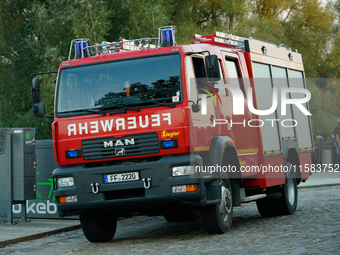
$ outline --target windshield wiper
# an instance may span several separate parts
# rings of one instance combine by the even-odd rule
[[[139,108],[135,107],[131,107],[123,105],[116,105],[112,106],[106,106],[99,108],[99,109],[103,111],[107,110],[111,110],[122,109],[125,111],[125,114],[127,110],[133,110],[138,112],[141,111]],[[106,111],[111,115],[115,113],[115,112]]]
[[[147,102],[145,103],[156,104],[165,106],[169,106],[173,108],[177,106],[176,105],[172,103],[165,103],[154,101],[149,101],[151,102]]]
[[[76,110],[71,110],[60,112],[61,113],[68,113],[83,112],[89,113],[100,114],[104,116],[105,115],[107,114],[100,109],[96,110],[88,109],[78,109]]]

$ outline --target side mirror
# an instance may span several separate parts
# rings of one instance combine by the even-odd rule
[[[45,104],[43,103],[41,103],[41,98],[40,81],[39,77],[34,77],[40,75],[45,75],[54,73],[58,73],[58,71],[50,71],[52,72],[47,72],[35,73],[31,74],[30,78],[31,82],[31,88],[30,90],[32,94],[32,102],[33,108],[32,106],[32,111],[35,117],[53,118],[54,117],[53,115],[49,116],[45,116],[46,111],[45,110]]]
[[[192,106],[192,111],[195,112],[199,112],[201,109],[201,105],[199,104],[193,103],[195,104],[192,104],[191,108]]]
[[[215,81],[219,81],[221,78],[221,76],[219,68],[219,63],[217,55],[209,55],[205,57],[206,66],[208,77],[210,80]]]
[[[32,109],[32,111],[35,117],[43,117],[45,114],[45,104],[43,103],[34,103],[34,105]]]
[[[38,77],[32,79],[32,90],[33,102],[34,104],[39,103],[40,103],[41,99],[40,92],[40,81]]]

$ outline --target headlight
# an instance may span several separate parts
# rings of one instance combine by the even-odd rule
[[[62,203],[67,203],[78,202],[77,197],[77,195],[73,195],[69,196],[63,196],[58,198],[59,203],[64,204]]]
[[[188,165],[190,166],[181,166],[173,167],[172,170],[172,176],[178,176],[191,175],[195,174],[195,170],[193,165]]]
[[[75,186],[74,185],[74,178],[72,177],[66,177],[62,178],[58,178],[58,188],[69,187]]]

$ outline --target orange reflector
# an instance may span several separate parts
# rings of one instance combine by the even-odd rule
[[[186,192],[193,192],[198,191],[199,185],[197,184],[189,184],[191,185],[186,185]]]
[[[60,197],[59,198],[59,203],[66,203],[66,197],[64,196]]]
[[[229,145],[233,145],[233,141],[228,141],[227,144]]]

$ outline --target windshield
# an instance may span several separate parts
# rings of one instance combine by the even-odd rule
[[[78,67],[63,69],[61,71],[57,93],[57,114],[81,112],[88,114],[100,109],[119,108],[130,105],[146,107],[151,104],[173,104],[182,101],[181,95],[180,62],[180,54],[172,54],[153,57],[149,57],[104,63]]]

